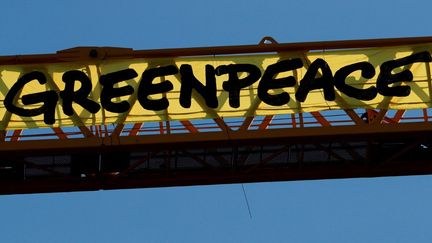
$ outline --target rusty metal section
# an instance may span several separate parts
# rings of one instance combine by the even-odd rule
[[[378,39],[327,41],[295,43],[277,43],[272,37],[264,37],[258,45],[221,46],[211,47],[181,48],[146,50],[134,50],[130,48],[108,47],[78,47],[61,50],[54,54],[44,54],[22,55],[4,56],[0,57],[0,65],[55,63],[78,61],[85,61],[101,59],[134,58],[153,58],[170,57],[191,56],[236,54],[255,53],[283,52],[296,51],[302,52],[316,50],[323,50],[350,49],[376,47],[384,47],[406,45],[412,45],[428,43],[432,43],[432,37],[428,36],[426,37],[390,38]]]
[[[117,126],[97,127],[87,127],[93,136],[87,136],[78,128],[64,128],[8,131],[0,147],[0,194],[33,193],[133,188],[275,181],[367,177],[428,174],[432,173],[432,124],[428,123],[430,111],[357,110],[348,113],[342,110],[316,113],[306,113],[282,116],[267,116],[242,119],[189,121],[165,123],[124,124],[120,132]],[[352,117],[360,117],[363,124],[359,125]]]

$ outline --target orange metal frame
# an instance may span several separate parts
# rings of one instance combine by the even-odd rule
[[[431,113],[429,109],[412,110],[362,109],[346,109],[342,110],[232,119],[220,118],[196,121],[188,120],[176,122],[165,121],[148,123],[84,126],[70,128],[54,127],[50,129],[13,130],[0,132],[0,159],[14,163],[2,165],[0,161],[0,193],[25,193],[146,187],[286,180],[421,174],[432,173],[432,165],[427,158],[418,158],[410,164],[404,156],[414,152],[421,147],[427,149],[423,152],[428,154],[429,138],[432,134]],[[0,57],[0,65],[64,62],[112,58],[143,58],[275,52],[376,47],[418,44],[432,42],[432,37],[339,41],[280,44],[266,36],[258,45],[135,51],[131,49],[104,47],[85,47],[69,49],[53,54]],[[104,174],[100,168],[90,173],[82,173],[83,177],[75,178],[64,172],[64,166],[45,162],[60,156],[87,153],[110,154],[116,153],[143,153],[130,161],[126,167]],[[24,178],[1,180],[2,167],[6,172],[17,164],[24,165]],[[375,167],[375,157],[379,156],[373,151],[378,145],[384,149],[388,147],[395,150]],[[295,170],[291,164],[282,167],[278,164],[271,164],[281,155],[293,156],[295,150]],[[324,159],[306,163],[308,157],[312,152],[327,154]],[[163,166],[151,170],[151,159],[161,159]],[[185,165],[190,162],[179,162],[180,158],[197,164],[189,168]],[[186,169],[177,169],[179,163],[184,165]],[[69,162],[65,162],[65,167],[72,166]],[[224,149],[230,149],[226,154]]]

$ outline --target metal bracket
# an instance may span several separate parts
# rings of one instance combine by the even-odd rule
[[[259,45],[264,45],[279,44],[275,39],[270,36],[267,36],[263,37],[259,43]]]
[[[58,59],[64,61],[80,61],[103,60],[109,58],[133,58],[133,52],[134,52],[132,48],[106,47],[94,47],[88,46],[90,47],[78,47],[57,51]]]

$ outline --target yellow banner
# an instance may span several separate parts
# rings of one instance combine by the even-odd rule
[[[0,130],[38,127],[91,125],[129,123],[153,121],[200,119],[222,117],[241,117],[259,115],[271,115],[351,108],[417,109],[431,107],[431,82],[430,67],[432,44],[427,45],[330,51],[317,51],[305,53],[295,52],[277,54],[210,56],[174,58],[97,60],[93,62],[79,63],[70,62],[66,63],[0,66],[0,115],[2,119]]]

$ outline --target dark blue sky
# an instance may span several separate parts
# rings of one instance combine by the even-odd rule
[[[245,184],[253,218],[249,216],[241,185],[202,186],[173,188],[5,196],[0,196],[0,241],[5,242],[431,242],[432,194],[432,176],[390,178]],[[263,36],[270,35],[280,42],[289,42],[419,36],[432,35],[429,24],[432,1],[296,1],[174,1],[20,1],[4,0],[0,13],[0,55],[47,53],[78,46],[114,46],[138,49],[253,44],[258,43]]]

